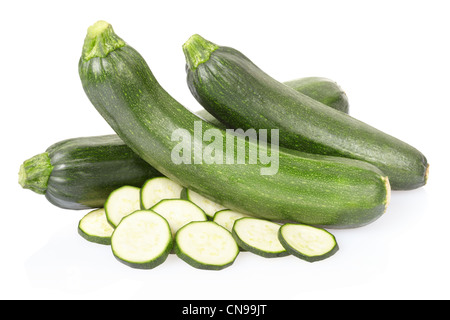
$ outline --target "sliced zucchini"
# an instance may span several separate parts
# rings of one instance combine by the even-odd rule
[[[230,232],[232,232],[233,225],[236,220],[245,217],[249,217],[248,215],[228,209],[218,211],[214,214],[213,221],[225,228]]]
[[[104,208],[105,208],[106,216],[108,221],[113,227],[117,227],[120,222],[122,218],[130,214],[135,211],[140,209],[140,188],[132,186],[123,186],[113,191],[106,200]]]
[[[233,264],[239,252],[239,248],[231,233],[224,228],[212,221],[195,221],[187,224],[178,230],[175,237],[175,254],[190,265],[198,269],[215,270],[221,270]]]
[[[208,217],[212,218],[216,212],[221,210],[228,209],[223,206],[193,191],[186,188],[184,188],[181,194],[181,198],[189,200],[197,205],[204,210]]]
[[[113,233],[111,239],[111,245],[114,256],[123,263],[131,267],[141,269],[151,269],[161,264],[165,261],[171,250],[173,241],[172,236],[168,222],[162,216],[150,210],[138,210],[127,216],[124,217]]]
[[[233,225],[232,234],[238,245],[245,250],[261,256],[268,258],[285,256],[289,254],[279,241],[278,236],[278,232],[280,225],[274,222],[263,219],[248,217],[237,219]]]
[[[164,199],[171,199],[180,198],[181,191],[183,190],[183,187],[166,177],[156,177],[146,181],[141,189],[141,209],[149,209],[160,201]]]
[[[296,224],[286,223],[279,230],[278,236],[280,241],[289,253],[309,262],[319,261],[327,258],[336,253],[339,249],[338,245],[334,236],[326,230],[319,228],[301,224]]]
[[[164,199],[159,202],[150,209],[159,214],[167,220],[171,229],[173,235],[183,226],[188,223],[194,221],[207,221],[207,217],[204,211],[199,207],[195,204],[187,200],[181,199]]]
[[[106,217],[105,208],[100,208],[91,211],[84,216],[79,222],[78,227],[78,232],[82,237],[91,242],[107,245],[111,245],[111,236],[114,230],[114,229],[108,222]]]

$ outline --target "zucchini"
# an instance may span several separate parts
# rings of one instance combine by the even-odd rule
[[[417,188],[426,184],[428,173],[428,164],[424,155],[419,151],[408,144],[346,114],[333,109],[277,81],[265,73],[240,52],[232,48],[219,46],[197,35],[193,35],[183,46],[187,64],[187,81],[191,92],[204,108],[229,128],[255,129],[268,128],[280,129],[279,142],[281,146],[305,152],[350,158],[365,161],[376,166],[389,177],[392,188],[405,190]]]
[[[233,264],[239,252],[239,248],[232,236],[226,229],[211,221],[195,221],[189,223],[184,226],[176,233],[175,240],[175,254],[190,265],[196,268],[210,270],[221,270]]]
[[[362,161],[303,153],[281,148],[278,153],[270,147],[258,144],[216,127],[202,120],[183,106],[161,87],[141,55],[115,34],[110,24],[100,20],[88,29],[79,64],[79,73],[84,91],[94,106],[119,136],[134,152],[169,179],[227,208],[266,219],[287,220],[314,225],[323,225],[339,228],[363,226],[379,218],[386,210],[390,193],[389,181],[379,169]],[[259,162],[255,164],[228,164],[196,162],[195,154],[209,146],[203,140],[204,133],[213,128],[225,151],[227,141],[243,143],[247,150],[254,147],[259,155],[273,152],[278,155],[277,159],[279,167],[275,175],[261,175],[261,169],[267,169],[267,165]],[[179,140],[172,140],[172,135],[177,129],[192,137],[192,143],[186,151],[190,156],[190,162],[175,163],[171,153],[179,147]]]
[[[114,227],[116,227],[124,217],[140,209],[141,209],[140,202],[140,188],[131,186],[122,186],[111,193],[107,199],[104,206],[105,211],[108,222]]]
[[[183,188],[183,189],[181,193],[181,198],[184,199],[188,200],[194,203],[204,210],[204,212],[209,216],[207,217],[213,218],[215,213],[218,211],[226,209],[225,207],[209,199],[204,196],[186,188]]]
[[[181,199],[164,199],[159,202],[152,207],[151,210],[159,214],[167,220],[173,235],[183,226],[190,222],[195,221],[207,221],[207,217],[204,211],[199,207],[193,203],[189,201]]]
[[[349,104],[347,95],[336,82],[324,77],[306,77],[284,82],[284,84],[303,94],[308,96],[336,110],[349,114]]]
[[[39,194],[45,194],[46,198],[53,204],[64,209],[83,209],[103,207],[107,197],[114,190],[124,185],[130,185],[140,187],[148,179],[155,177],[162,177],[162,174],[140,158],[116,135],[103,135],[105,136],[83,137],[73,138],[58,142],[52,145],[43,153],[37,155],[23,162],[20,167],[19,174],[19,182],[23,188],[29,189]],[[346,106],[345,95],[333,81],[324,78],[314,77],[296,79],[286,83],[295,89],[311,96],[333,108],[342,109]],[[203,109],[195,113],[208,122],[220,127],[225,128],[223,124]],[[152,203],[143,204],[143,209],[148,208],[159,201],[156,200],[147,200]],[[145,195],[142,199],[146,200],[149,195]]]
[[[113,254],[119,261],[131,267],[139,269],[151,269],[163,263],[167,258],[172,248],[173,241],[172,236],[168,222],[158,214],[150,210],[138,210],[123,218],[123,219],[114,231],[111,238],[111,246]]]
[[[145,182],[141,189],[141,209],[148,209],[152,207],[158,203],[162,200],[167,199],[173,199],[180,198],[181,192],[184,188],[166,177],[156,177],[152,178]]]
[[[107,245],[111,245],[111,238],[114,228],[109,224],[107,220],[106,215],[104,208],[100,208],[91,211],[84,216],[79,222],[78,229],[78,233],[85,239],[91,242]]]
[[[240,247],[245,250],[266,258],[281,257],[289,255],[289,254],[280,242],[278,238],[278,233],[281,225],[271,221],[250,217],[243,217],[235,221],[232,230],[232,235]]]
[[[336,82],[324,77],[306,77],[284,82],[284,84],[299,92],[304,94],[334,109],[341,111],[345,113],[349,113],[349,102],[346,94]],[[222,128],[226,126],[205,109],[201,109],[195,113],[208,122]]]
[[[29,189],[39,194],[44,194],[49,202],[61,208],[74,210],[103,207],[107,198],[112,191],[124,185],[129,185],[139,187],[148,179],[163,175],[140,158],[116,135],[105,135],[92,137],[81,137],[64,140],[51,145],[46,151],[27,160],[20,166],[19,177],[19,182],[22,187]]]
[[[293,255],[309,262],[319,261],[327,258],[335,254],[339,249],[339,247],[334,236],[326,230],[306,225],[287,223],[282,226],[279,230],[278,235],[279,240],[286,250]]]

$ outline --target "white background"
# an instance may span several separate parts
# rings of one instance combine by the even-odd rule
[[[434,299],[450,299],[450,271],[449,146],[449,139],[450,55],[449,33],[450,25],[448,1],[235,1],[110,1],[3,1],[0,10],[1,58],[0,81],[2,154],[1,158],[0,298],[5,299]],[[391,204],[386,214],[374,223],[358,229],[333,231],[340,245],[340,251],[330,259],[313,264],[291,257],[267,259],[247,253],[241,253],[234,265],[220,272],[196,270],[173,255],[159,268],[143,271],[129,268],[115,260],[109,247],[88,243],[77,234],[77,222],[88,211],[69,211],[52,206],[45,198],[19,186],[16,175],[22,161],[44,150],[55,142],[68,138],[112,133],[111,129],[91,105],[83,92],[78,75],[77,65],[87,27],[101,19],[110,22],[118,34],[144,56],[160,83],[177,99],[193,111],[200,108],[187,88],[181,46],[192,34],[197,33],[218,44],[237,48],[273,77],[281,81],[310,76],[322,76],[336,80],[347,93],[352,115],[411,144],[423,152],[432,164],[428,186],[410,192],[393,192]]]

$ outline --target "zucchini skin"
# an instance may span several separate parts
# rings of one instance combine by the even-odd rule
[[[406,143],[344,113],[332,109],[304,94],[298,92],[274,79],[259,68],[249,59],[240,52],[232,48],[214,45],[197,35],[193,35],[184,46],[187,63],[187,81],[189,89],[200,104],[216,118],[229,128],[257,129],[264,128],[278,128],[280,132],[280,146],[311,153],[351,158],[368,162],[376,166],[388,176],[393,190],[406,190],[418,188],[426,184],[428,173],[428,163],[426,157],[418,150]],[[199,64],[191,57],[199,53],[203,57]]]
[[[324,77],[305,77],[285,82],[283,83],[297,91],[306,95],[336,110],[349,114],[349,102],[346,94],[336,82]]]
[[[117,135],[105,135],[93,137],[82,137],[64,140],[54,144],[47,149],[48,156],[53,167],[48,182],[45,196],[49,202],[61,208],[74,210],[103,207],[105,201],[112,191],[124,185],[132,185],[140,188],[144,182],[151,177],[162,176],[159,172],[145,162],[129,149]]]
[[[202,137],[194,134],[195,122],[202,124],[202,133],[209,129],[217,129],[223,137],[223,150],[226,150],[226,139],[239,139],[202,120],[183,106],[160,86],[142,56],[129,45],[119,45],[107,44],[112,49],[105,54],[92,57],[85,51],[79,61],[79,73],[84,91],[96,109],[124,142],[138,155],[161,173],[184,187],[192,190],[230,209],[268,219],[296,221],[314,225],[325,225],[330,227],[343,228],[362,226],[379,218],[385,211],[388,202],[390,191],[388,179],[375,167],[364,162],[348,159],[306,154],[291,150],[280,150],[278,174],[270,176],[260,174],[261,164],[250,165],[200,164],[174,164],[170,154],[179,142],[171,140],[172,131],[182,128],[191,134],[193,145],[197,143],[204,146]],[[89,32],[84,44],[93,42]],[[100,39],[99,43],[105,43],[109,39]],[[251,142],[246,139],[245,144],[249,147]],[[194,153],[193,147],[191,154],[193,159]],[[95,38],[102,38],[97,33]]]

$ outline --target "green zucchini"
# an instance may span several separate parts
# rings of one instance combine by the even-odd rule
[[[297,257],[309,262],[314,262],[326,259],[335,254],[339,249],[339,247],[334,236],[326,230],[306,225],[287,223],[279,228],[278,235],[279,241],[288,252]]]
[[[334,109],[345,113],[349,113],[349,104],[347,95],[336,82],[324,77],[306,77],[284,82],[284,84],[303,94],[308,96]]]
[[[388,176],[393,189],[414,189],[426,184],[428,173],[428,164],[424,155],[408,144],[346,114],[333,109],[277,81],[264,72],[240,52],[232,48],[219,46],[197,35],[193,35],[183,46],[187,64],[187,82],[192,93],[202,106],[228,128],[257,129],[266,128],[276,128],[280,130],[279,141],[281,146],[310,153],[344,157],[365,161],[376,166]]]
[[[103,207],[107,198],[112,191],[124,185],[140,187],[147,179],[163,175],[141,159],[116,135],[105,135],[103,136],[73,138],[58,142],[52,145],[44,152],[24,161],[20,168],[19,175],[19,182],[22,187],[29,189],[39,194],[44,194],[50,203],[65,209],[82,209]]]
[[[226,229],[211,221],[193,221],[180,228],[175,236],[175,246],[174,250],[178,257],[195,268],[209,270],[221,270],[232,265],[239,253],[239,248],[232,236]]]
[[[58,142],[49,147],[45,152],[25,161],[21,165],[19,173],[19,182],[22,186],[39,194],[44,194],[51,203],[59,207],[67,209],[82,209],[102,207],[109,193],[123,185],[141,186],[146,180],[155,177],[162,177],[162,174],[141,159],[116,135],[106,135],[102,136],[73,138]],[[311,96],[333,108],[344,110],[348,105],[345,94],[335,82],[324,78],[314,77],[306,77],[285,83],[295,89]],[[203,109],[195,113],[208,122],[220,127],[225,128],[223,124]],[[143,203],[143,208],[149,208],[158,201],[150,203]],[[142,199],[146,200],[149,196],[145,195]]]
[[[243,217],[235,221],[232,230],[232,234],[238,245],[245,250],[266,258],[270,258],[287,256],[289,254],[278,239],[278,233],[281,226],[277,223],[262,219],[251,217]]]
[[[168,222],[158,214],[150,210],[138,210],[123,218],[123,219],[114,231],[111,237],[111,246],[113,254],[119,261],[130,267],[140,269],[152,269],[163,263],[167,258],[172,249],[173,245],[172,236]]]
[[[303,153],[281,148],[278,153],[273,149],[220,129],[202,120],[183,106],[161,87],[141,55],[116,35],[108,23],[99,21],[88,29],[79,63],[79,73],[83,88],[93,105],[119,136],[134,152],[169,179],[227,208],[246,214],[277,220],[291,220],[307,224],[340,228],[361,226],[369,223],[380,217],[386,210],[390,193],[389,181],[378,168],[362,161]],[[272,175],[261,175],[261,169],[267,169],[267,165],[259,162],[255,164],[229,164],[196,162],[195,154],[199,151],[204,152],[207,146],[202,137],[210,129],[217,133],[216,139],[222,142],[222,150],[226,150],[226,143],[230,141],[244,144],[246,150],[253,148],[257,150],[259,155],[273,152],[278,155],[278,172]],[[179,140],[173,140],[172,135],[177,129],[192,137],[193,144],[186,151],[190,161],[178,163],[172,159],[172,152],[179,147]]]
[[[346,94],[336,82],[324,77],[305,77],[285,82],[283,83],[297,91],[306,95],[334,109],[347,113],[349,113],[349,102]],[[195,113],[205,120],[221,128],[225,128],[226,126],[205,109],[201,109]]]
[[[78,232],[82,237],[91,242],[107,245],[111,245],[111,237],[114,229],[107,220],[106,215],[104,208],[100,208],[91,211],[84,216],[79,222],[78,228]]]

